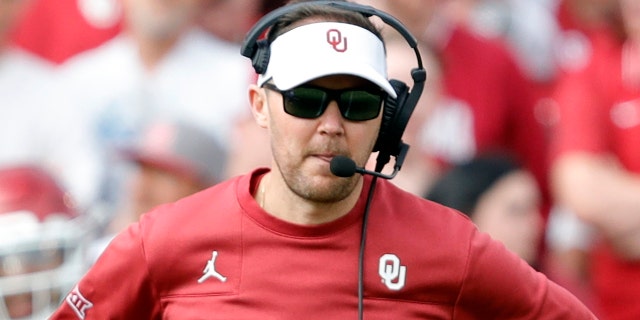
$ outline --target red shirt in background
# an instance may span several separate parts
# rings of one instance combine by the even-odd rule
[[[443,65],[443,83],[447,95],[465,103],[471,111],[473,122],[474,145],[477,154],[496,151],[506,151],[516,156],[519,161],[536,176],[546,198],[548,193],[547,182],[548,165],[547,161],[547,141],[542,120],[537,119],[535,107],[536,99],[533,83],[526,78],[503,43],[499,41],[481,37],[461,27],[453,29],[449,40],[440,52]]]
[[[120,0],[34,0],[27,9],[21,22],[16,26],[13,38],[16,44],[48,60],[58,64],[78,53],[95,47],[118,34],[121,30],[122,12]]]
[[[625,169],[636,174],[640,173],[640,80],[637,74],[633,77],[628,74],[633,62],[626,46],[613,37],[602,34],[592,38],[593,53],[587,65],[582,69],[565,74],[559,83],[555,97],[561,109],[561,116],[552,147],[552,155],[555,159],[562,154],[569,152],[583,152],[615,156]],[[624,261],[616,256],[609,246],[602,244],[594,249],[591,274],[596,295],[601,304],[605,319],[640,319],[640,306],[637,302],[637,296],[640,291],[640,262]]]

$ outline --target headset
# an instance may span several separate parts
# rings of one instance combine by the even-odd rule
[[[343,1],[331,1],[317,0],[296,3],[283,6],[270,12],[261,18],[247,34],[242,44],[241,54],[251,60],[254,70],[259,74],[265,74],[269,62],[270,50],[270,45],[267,39],[259,39],[265,31],[279,21],[282,16],[306,6],[324,5],[362,14],[366,17],[377,16],[386,24],[394,28],[406,41],[415,53],[417,61],[417,67],[411,70],[411,75],[413,82],[411,88],[403,82],[392,78],[389,82],[397,94],[397,98],[387,97],[384,103],[381,127],[373,151],[379,153],[377,158],[376,171],[380,172],[389,161],[391,156],[396,158],[396,173],[401,166],[409,146],[402,141],[402,136],[412,113],[422,93],[426,78],[426,71],[423,66],[421,57],[416,39],[399,20],[389,14],[369,6]]]

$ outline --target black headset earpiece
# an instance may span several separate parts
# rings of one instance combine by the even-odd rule
[[[284,6],[274,10],[262,17],[246,35],[241,48],[241,54],[251,59],[254,70],[259,74],[266,72],[269,60],[269,45],[266,39],[259,39],[267,29],[277,22],[282,16],[301,7],[312,5],[326,5],[349,11],[357,12],[367,17],[377,16],[386,24],[392,27],[404,38],[415,53],[418,66],[411,71],[413,83],[411,88],[401,81],[393,79],[389,81],[397,94],[397,98],[388,97],[385,101],[380,131],[373,150],[379,152],[377,167],[382,168],[389,160],[391,156],[397,157],[409,147],[402,140],[402,136],[411,115],[423,91],[426,74],[418,47],[417,41],[401,22],[389,14],[369,6],[343,1],[327,1],[319,0],[315,1],[301,2]],[[397,158],[397,166],[402,164]]]
[[[253,67],[257,74],[261,74],[265,73],[269,62],[270,52],[268,40],[264,39],[261,39],[256,42],[256,49],[255,53],[251,58]]]
[[[403,105],[406,100],[409,90],[408,86],[402,81],[391,79],[390,83],[397,95],[397,99],[389,96],[385,99],[380,129],[378,137],[374,147],[373,151],[391,152],[391,150],[387,150],[390,146],[389,141],[392,138],[394,129],[397,125],[397,116],[399,108]]]
[[[378,162],[383,161],[383,165],[387,163],[390,156],[398,156],[404,146],[402,139],[405,129],[421,95],[426,77],[426,73],[424,69],[414,68],[411,73],[414,82],[414,86],[411,90],[406,84],[399,80],[391,79],[390,82],[397,94],[397,98],[387,97],[385,103],[380,131],[375,145],[373,151],[379,151]]]

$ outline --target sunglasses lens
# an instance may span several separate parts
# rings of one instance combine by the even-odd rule
[[[312,119],[321,116],[332,99],[336,99],[343,118],[353,121],[361,121],[370,120],[376,118],[379,114],[382,104],[383,94],[358,89],[352,90],[334,91],[313,87],[305,87],[301,86],[287,91],[281,91],[284,98],[284,108],[287,113],[296,117]]]
[[[382,103],[382,95],[362,90],[355,90],[351,91],[345,91],[340,96],[339,105],[344,118],[354,121],[362,121],[374,119],[378,116]]]
[[[298,87],[283,93],[285,98],[284,108],[287,113],[294,116],[302,118],[317,118],[323,113],[325,108],[328,104],[329,95],[325,92],[316,88]]]

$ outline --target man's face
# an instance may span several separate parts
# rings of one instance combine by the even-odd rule
[[[380,113],[376,119],[364,121],[350,121],[343,118],[336,102],[331,101],[324,113],[315,119],[299,118],[286,113],[283,108],[283,99],[280,93],[265,89],[266,99],[267,125],[270,131],[274,173],[279,171],[288,187],[297,195],[313,202],[326,203],[335,202],[346,198],[354,189],[358,181],[357,176],[346,178],[335,177],[330,171],[330,161],[334,156],[343,155],[353,159],[358,166],[363,166],[370,154],[378,134],[381,118]],[[371,85],[366,81],[357,77],[341,75],[321,78],[311,82],[312,85],[329,89],[343,89]]]

